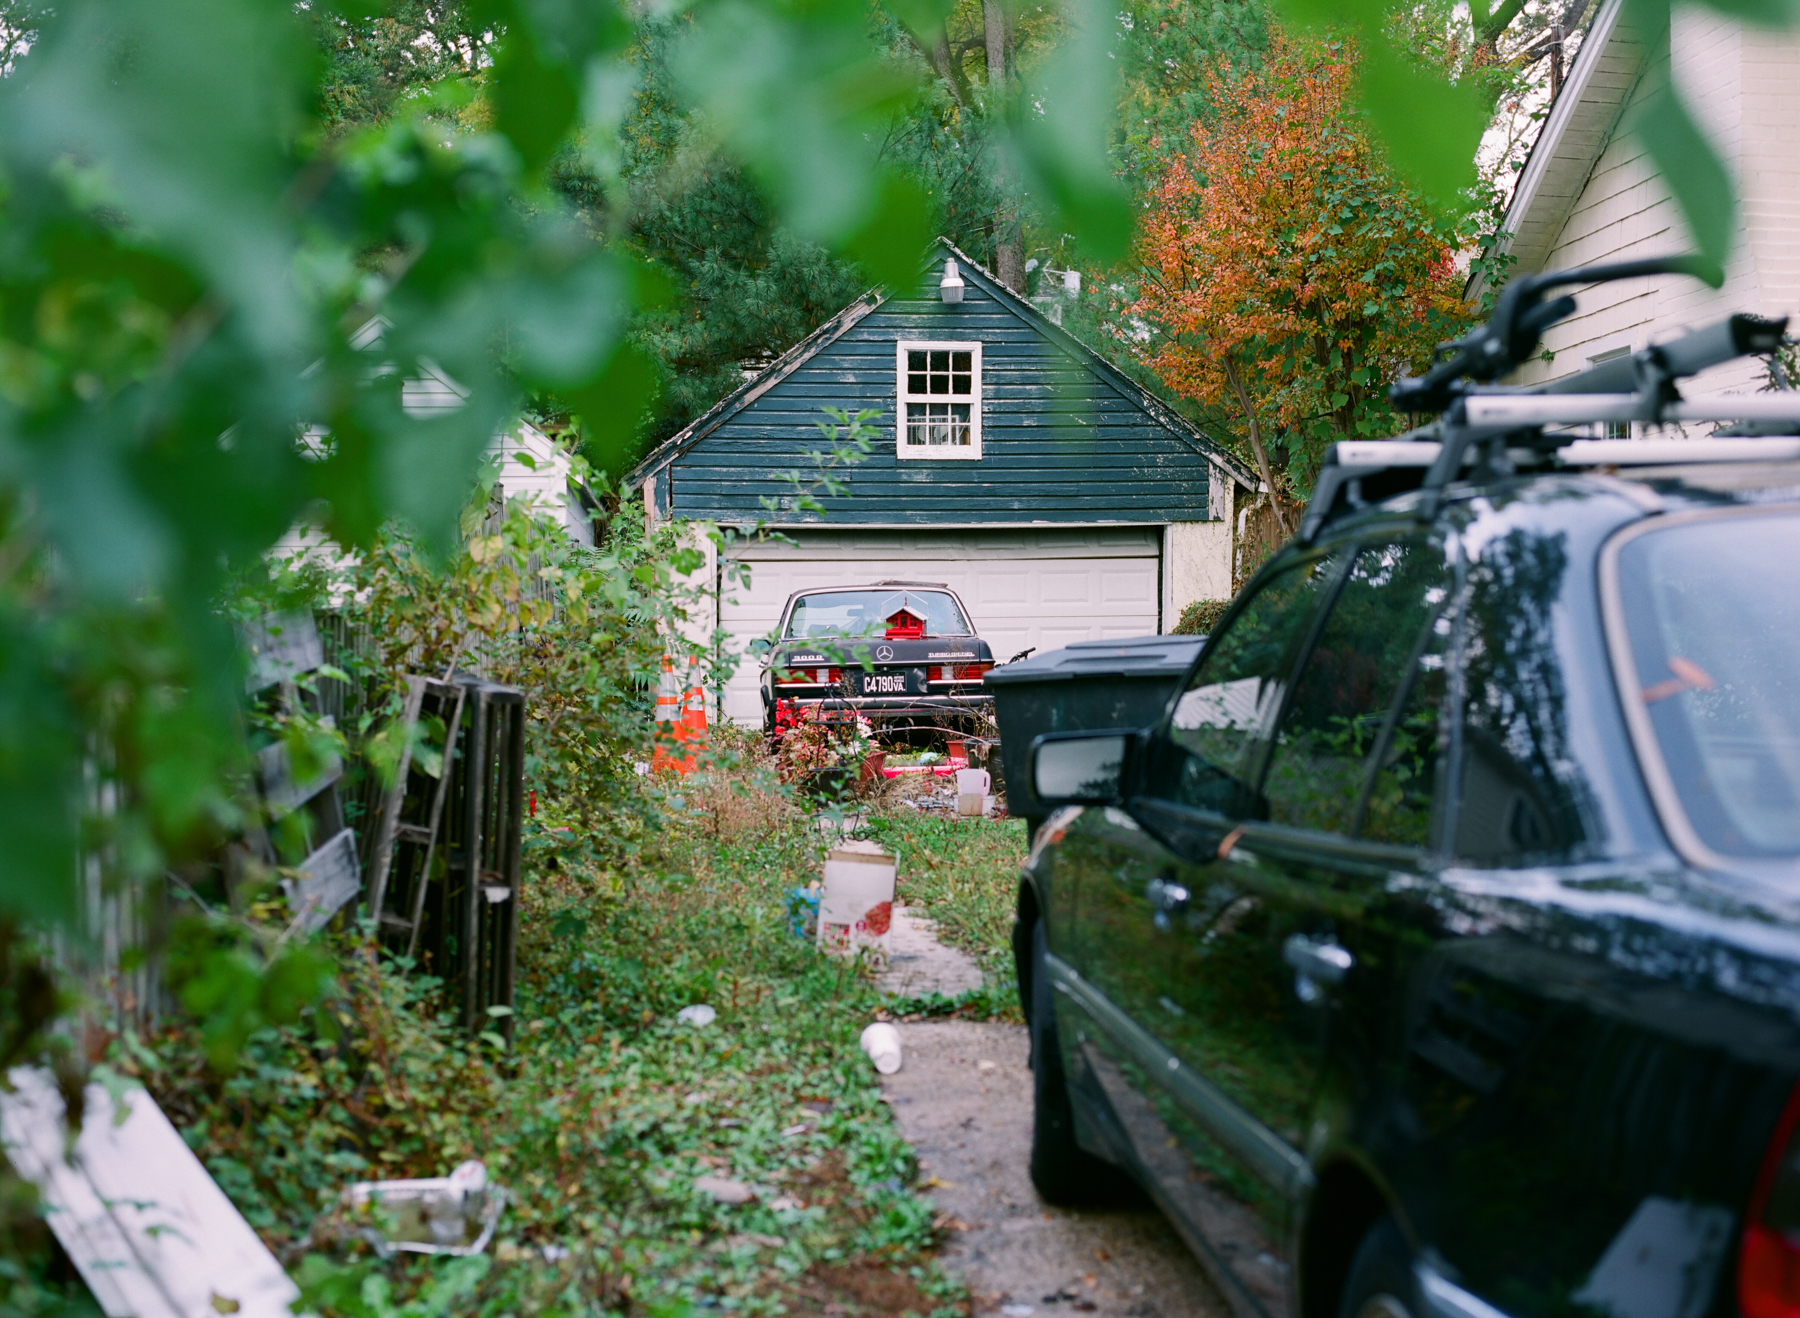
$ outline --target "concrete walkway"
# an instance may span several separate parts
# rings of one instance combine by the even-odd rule
[[[929,919],[904,906],[895,904],[890,932],[888,965],[877,977],[877,985],[885,992],[901,996],[916,997],[932,993],[955,996],[978,988],[982,982],[982,974],[976,962],[965,953],[938,942]]]
[[[903,1135],[914,1147],[947,1236],[940,1257],[945,1267],[962,1275],[973,1299],[973,1314],[1017,1318],[1087,1313],[1133,1318],[1229,1318],[1228,1307],[1163,1216],[1149,1204],[1100,1212],[1053,1209],[1039,1199],[1027,1173],[1032,1119],[1032,1084],[1025,1027],[995,1022],[939,1020],[899,1024],[904,1059],[901,1071],[881,1081]],[[896,906],[888,965],[877,981],[885,991],[906,996],[964,993],[982,982],[974,959],[937,941],[928,918]]]

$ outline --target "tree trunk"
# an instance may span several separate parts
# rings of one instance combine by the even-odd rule
[[[1259,425],[1254,406],[1240,380],[1229,354],[1222,356],[1222,363],[1228,385],[1236,396],[1245,417],[1248,437],[1261,479],[1270,497],[1277,523],[1285,537],[1291,538],[1294,530],[1288,524],[1261,438]]]
[[[997,0],[983,0],[983,17],[987,68],[990,88],[996,90],[1003,86],[1007,80],[1006,41],[1006,26],[1004,12]]]
[[[1017,214],[1004,206],[995,213],[995,272],[1000,281],[1015,293],[1024,296],[1027,290],[1022,225]]]
[[[1023,295],[1027,292],[1022,224],[1014,206],[1003,202],[995,216],[995,271],[1001,282],[1014,292]],[[983,0],[982,6],[990,111],[997,111],[1009,76],[1006,14],[998,0]]]

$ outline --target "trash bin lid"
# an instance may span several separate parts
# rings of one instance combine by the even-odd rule
[[[1111,676],[1176,677],[1187,672],[1207,638],[1187,635],[1151,635],[1131,638],[1082,641],[989,670],[984,679],[986,685],[1067,680],[1079,678]]]

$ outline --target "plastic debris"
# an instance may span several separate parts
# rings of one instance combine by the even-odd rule
[[[900,1071],[902,1063],[902,1050],[899,1032],[892,1024],[885,1022],[876,1022],[865,1028],[860,1039],[860,1046],[880,1074],[890,1075]]]
[[[707,1175],[696,1178],[693,1183],[695,1190],[710,1197],[716,1202],[729,1205],[742,1204],[758,1198],[755,1189],[745,1183],[721,1177]]]
[[[788,911],[794,935],[809,942],[816,940],[822,885],[815,881],[807,886],[790,890],[788,897]]]
[[[677,1018],[680,1022],[697,1027],[703,1027],[710,1024],[716,1019],[717,1013],[710,1005],[696,1004],[682,1008],[677,1014]]]
[[[505,1190],[489,1184],[484,1163],[471,1160],[461,1164],[447,1177],[353,1183],[345,1192],[345,1199],[352,1207],[373,1207],[389,1220],[381,1224],[388,1229],[365,1228],[363,1234],[380,1255],[403,1252],[464,1256],[481,1253],[491,1240],[506,1199]]]
[[[1007,1304],[1000,1307],[1000,1313],[1006,1318],[1028,1318],[1035,1313],[1035,1306],[1027,1304]]]

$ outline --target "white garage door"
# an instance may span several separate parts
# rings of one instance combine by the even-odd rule
[[[1084,639],[1106,639],[1151,634],[1159,630],[1161,528],[1108,528],[1060,531],[795,532],[795,543],[738,546],[731,555],[748,569],[748,580],[721,585],[720,619],[739,654],[751,638],[770,634],[788,597],[797,590],[891,580],[942,583],[956,590],[968,607],[975,630],[1001,662],[1026,649],[1051,650]],[[735,721],[761,723],[756,661],[745,658],[725,692],[724,714]]]

